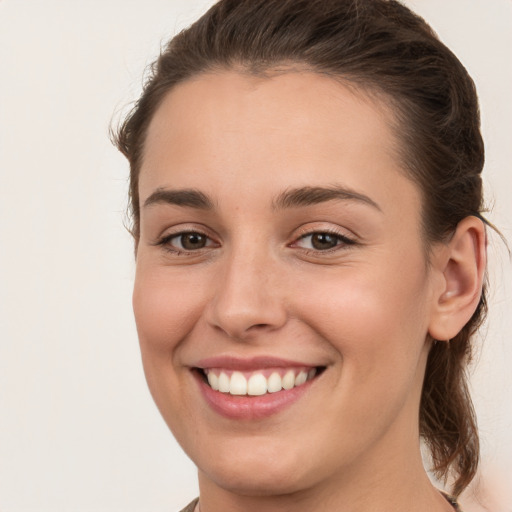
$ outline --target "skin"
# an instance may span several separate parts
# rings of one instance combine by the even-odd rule
[[[239,511],[410,511],[448,511],[452,509],[429,482],[419,452],[418,413],[422,382],[431,338],[449,339],[467,322],[478,299],[485,262],[485,234],[478,219],[465,219],[449,243],[433,247],[431,259],[427,264],[420,226],[421,193],[402,171],[396,152],[398,142],[391,128],[392,115],[378,101],[316,73],[291,71],[264,78],[226,71],[202,75],[173,89],[156,112],[148,131],[140,178],[141,226],[133,302],[146,378],[157,406],[182,447],[198,466],[202,512]],[[241,421],[222,417],[206,405],[191,369],[203,358],[226,355],[246,358],[263,355],[291,359],[326,368],[298,401],[271,417]],[[314,204],[276,207],[278,195],[295,188],[337,186],[364,196],[368,200],[336,198]],[[143,206],[156,190],[196,189],[211,200],[210,210],[158,200]],[[180,250],[181,232],[198,231],[208,238],[204,247],[187,251]],[[334,248],[322,251],[312,245],[311,233],[334,233]]]

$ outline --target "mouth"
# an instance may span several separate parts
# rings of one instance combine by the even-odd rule
[[[283,367],[265,368],[248,371],[237,370],[228,368],[195,368],[202,380],[206,384],[214,391],[233,396],[242,396],[255,397],[288,391],[301,386],[313,380],[325,370],[325,366],[309,367],[303,366],[301,367]]]
[[[231,420],[254,421],[271,417],[291,407],[295,403],[302,400],[310,391],[327,367],[311,365],[306,363],[265,356],[254,357],[249,359],[227,356],[219,356],[204,359],[191,369],[203,398],[211,410],[220,415]]]

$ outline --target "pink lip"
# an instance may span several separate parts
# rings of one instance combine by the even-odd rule
[[[312,368],[316,365],[307,364],[303,362],[299,362],[268,356],[261,356],[245,359],[228,356],[218,356],[200,360],[195,366],[202,369],[213,368],[222,368],[227,370],[250,371],[258,370],[268,368],[277,368],[310,367]]]
[[[202,376],[198,370],[192,372],[204,399],[213,411],[226,418],[234,420],[258,420],[266,418],[276,414],[291,406],[307,393],[316,379],[311,380],[301,385],[288,390],[284,390],[259,396],[234,396],[229,394],[214,390],[204,381]]]
[[[291,406],[308,392],[316,379],[308,381],[302,385],[290,389],[258,396],[236,396],[213,390],[204,380],[199,370],[191,370],[198,385],[203,398],[213,411],[226,418],[240,420],[256,420],[266,418],[278,413]],[[218,356],[204,359],[194,364],[194,368],[205,369],[220,368],[226,370],[234,370],[244,372],[274,368],[313,368],[318,365],[270,356],[260,356],[249,358],[241,358],[234,356]]]

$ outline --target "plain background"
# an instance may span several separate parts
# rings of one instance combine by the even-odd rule
[[[197,494],[195,470],[167,430],[148,394],[141,367],[131,306],[134,265],[132,243],[123,226],[127,187],[127,164],[108,141],[108,125],[140,92],[144,68],[155,58],[162,42],[197,18],[212,1],[199,0],[0,0],[0,512],[143,511],[177,511]],[[490,217],[512,241],[512,145],[511,141],[512,101],[512,0],[410,0],[405,2],[428,20],[471,72],[480,93],[487,150],[485,177],[488,203],[496,203]],[[471,383],[481,426],[484,482],[495,494],[495,512],[512,511],[512,492],[507,485],[498,493],[499,481],[512,483],[512,267],[505,248],[497,236],[491,234],[491,315]],[[467,512],[480,509],[469,503]]]

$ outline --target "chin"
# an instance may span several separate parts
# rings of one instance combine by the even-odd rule
[[[302,478],[296,473],[294,468],[280,470],[280,469],[273,467],[271,471],[269,464],[262,464],[257,467],[252,468],[236,466],[224,467],[213,466],[204,471],[200,470],[200,472],[204,472],[208,479],[214,482],[220,487],[233,493],[244,496],[274,496],[291,494],[305,488],[302,484]]]
[[[304,457],[289,450],[283,450],[283,447],[275,449],[263,446],[260,450],[249,438],[249,445],[244,448],[234,448],[206,456],[192,457],[199,469],[199,474],[203,473],[208,479],[214,482],[220,487],[240,495],[251,496],[281,495],[294,493],[304,488],[304,483],[308,482],[310,486],[313,475],[305,475],[301,470],[304,466]]]

